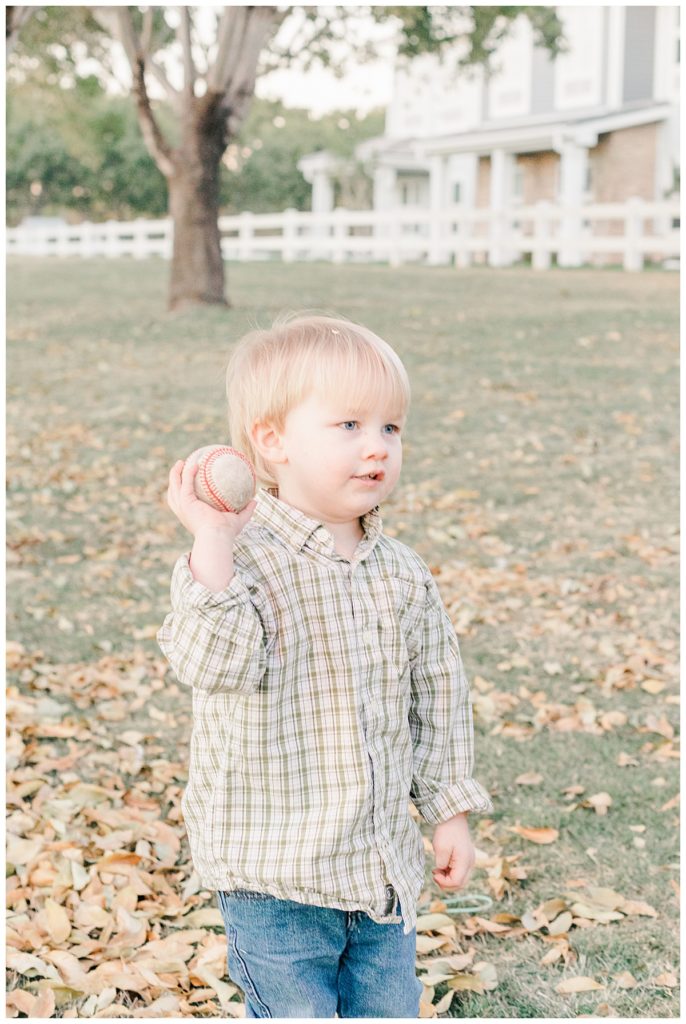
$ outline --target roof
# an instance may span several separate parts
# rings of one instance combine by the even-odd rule
[[[594,146],[599,133],[667,119],[673,112],[673,106],[667,102],[637,101],[618,108],[588,108],[569,113],[559,113],[523,117],[492,123],[462,132],[442,134],[431,137],[377,138],[366,141],[356,148],[358,159],[376,161],[393,166],[400,163],[426,160],[430,155],[466,152],[488,152],[496,146],[519,152],[530,152],[557,147],[564,139],[574,139],[582,145]]]

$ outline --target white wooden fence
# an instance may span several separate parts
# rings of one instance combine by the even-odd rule
[[[675,266],[679,251],[679,201],[649,202],[636,198],[620,204],[596,203],[573,208],[542,201],[530,206],[513,206],[501,211],[453,206],[435,215],[427,209],[404,207],[388,211],[353,211],[340,208],[324,215],[290,209],[274,214],[245,213],[219,218],[224,259],[240,261],[278,259],[288,262],[304,260],[387,262],[394,266],[414,261],[463,267],[478,263],[504,267],[529,258],[535,269],[548,269],[555,259],[558,266],[571,267],[587,264],[622,264],[625,270],[639,271],[647,260]],[[169,219],[153,221],[141,219],[130,222],[82,223],[74,226],[20,227],[7,230],[7,254],[68,257],[172,257],[172,225]]]

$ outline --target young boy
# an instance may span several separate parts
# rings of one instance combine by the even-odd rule
[[[473,733],[470,697],[455,633],[429,568],[412,549],[383,533],[379,507],[398,482],[410,392],[406,371],[393,348],[369,330],[350,321],[319,315],[281,317],[270,329],[252,331],[237,345],[226,372],[231,442],[251,459],[263,488],[241,514],[219,513],[194,497],[194,468],[177,461],[169,473],[168,504],[194,538],[191,553],[178,558],[172,578],[172,608],[157,637],[179,679],[193,688],[194,723],[183,811],[194,863],[204,887],[216,890],[227,932],[229,973],[245,993],[247,1017],[418,1017],[421,986],[415,974],[416,904],[425,881],[423,836],[409,812],[410,798],[433,831],[434,881],[447,892],[463,887],[475,860],[466,814],[493,810],[488,794],[473,777]]]

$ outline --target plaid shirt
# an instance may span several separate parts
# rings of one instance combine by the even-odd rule
[[[159,644],[181,682],[193,688],[193,721],[188,784],[181,802],[194,864],[204,887],[220,890],[245,888],[308,904],[367,912],[376,923],[403,923],[406,935],[416,925],[416,904],[424,883],[425,858],[422,834],[409,812],[409,798],[426,821],[437,824],[460,812],[493,810],[488,794],[473,777],[473,732],[471,700],[455,633],[430,570],[413,549],[383,534],[378,506],[361,518],[364,535],[350,561],[335,553],[332,535],[324,526],[276,497],[276,490],[258,490],[256,511],[233,545],[235,574],[226,589],[214,594],[191,576],[188,554],[177,559],[171,583],[172,608],[158,634]],[[403,917],[398,916],[393,889],[399,898]]]

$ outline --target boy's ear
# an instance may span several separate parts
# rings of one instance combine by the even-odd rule
[[[271,423],[267,422],[256,422],[251,429],[251,435],[253,443],[260,454],[267,462],[274,463],[284,463],[288,460],[282,448],[281,438],[279,434]]]

